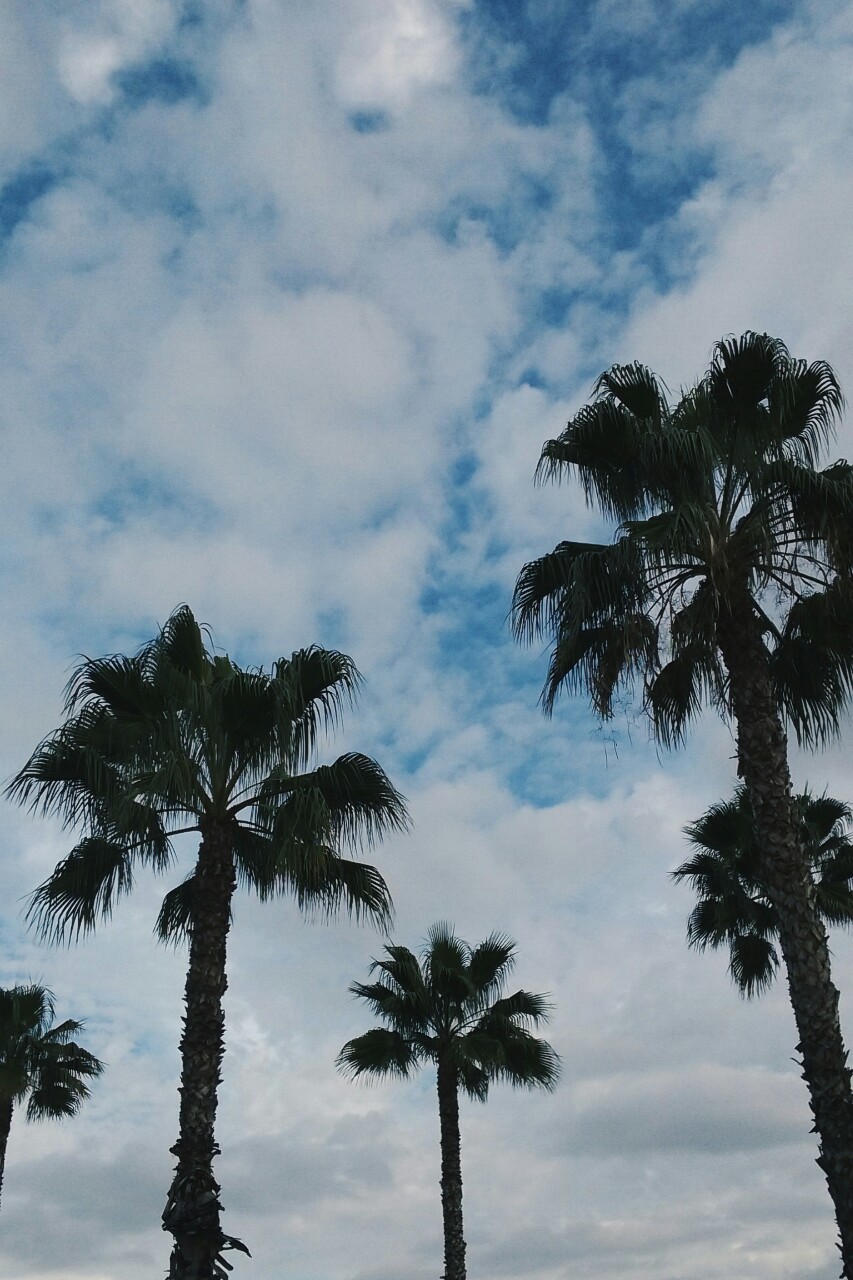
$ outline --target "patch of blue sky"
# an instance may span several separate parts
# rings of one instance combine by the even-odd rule
[[[189,187],[173,174],[160,172],[155,168],[149,168],[144,171],[120,171],[110,178],[107,190],[118,205],[133,214],[160,213],[175,221],[185,233],[194,231],[202,225],[203,217]]]
[[[632,78],[654,74],[667,75],[674,63],[689,57],[719,67],[729,65],[744,48],[766,39],[774,28],[789,19],[796,9],[795,0],[757,0],[736,10],[725,0],[705,0],[676,7],[661,0],[642,6],[631,0],[623,0],[621,20],[619,5],[602,6],[599,0],[576,0],[569,6],[561,0],[478,0],[460,16],[471,59],[471,66],[482,92],[501,93],[513,113],[529,122],[545,123],[554,99],[564,92],[582,96],[591,109],[605,109],[613,99],[613,92]]]
[[[383,132],[389,129],[391,125],[391,118],[388,112],[380,109],[373,110],[364,109],[351,112],[347,118],[350,126],[354,132],[365,135]]]
[[[599,196],[602,214],[598,237],[604,251],[637,246],[648,223],[668,218],[710,173],[710,158],[692,148],[682,127],[711,78],[752,44],[765,39],[794,12],[794,0],[760,0],[735,12],[721,1],[674,7],[659,0],[642,8],[626,0],[621,22],[619,8],[609,5],[605,14],[597,0],[576,0],[571,6],[549,0],[477,0],[461,18],[473,80],[479,92],[499,97],[509,111],[524,122],[546,123],[555,100],[566,93],[582,106],[599,144],[602,159]],[[672,257],[658,252],[650,266],[664,287],[671,282]],[[660,100],[648,93],[640,107],[625,90],[650,82],[665,89]],[[654,125],[671,134],[670,142],[656,140],[650,155],[649,137]]]
[[[473,203],[461,195],[443,207],[436,218],[436,229],[443,242],[456,246],[472,226],[480,225],[501,254],[508,255],[524,240],[535,234],[537,214],[545,214],[553,204],[555,196],[553,188],[541,179],[530,174],[518,173],[514,179],[511,192],[504,200],[490,204]]]
[[[126,105],[137,108],[151,101],[171,105],[190,99],[203,106],[208,100],[207,90],[190,61],[173,57],[163,56],[125,68],[115,74],[114,82]]]
[[[93,514],[114,528],[119,528],[143,516],[156,515],[161,526],[177,530],[191,528],[198,533],[212,532],[221,528],[221,516],[214,504],[189,491],[185,486],[178,487],[164,477],[141,473],[133,466],[124,466],[92,506]]]
[[[436,661],[439,667],[451,667],[464,684],[464,722],[485,727],[489,736],[489,763],[518,801],[544,808],[581,793],[603,798],[612,784],[607,767],[630,749],[632,719],[636,721],[636,709],[628,706],[624,716],[602,726],[592,714],[585,696],[562,695],[551,719],[543,717],[535,736],[515,737],[520,708],[525,714],[537,707],[549,663],[546,645],[520,646],[512,639],[507,616],[512,590],[467,588],[463,585],[440,594],[446,623],[438,639]],[[637,726],[634,737],[645,742],[645,726]]]
[[[0,242],[9,238],[19,224],[27,219],[39,201],[57,186],[64,176],[64,170],[42,159],[34,159],[19,169],[0,188]]]
[[[178,30],[194,29],[203,26],[205,19],[205,6],[201,0],[184,0],[178,20],[177,25]]]

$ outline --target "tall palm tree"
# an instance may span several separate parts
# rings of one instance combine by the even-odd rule
[[[89,930],[131,889],[137,866],[165,872],[175,860],[175,836],[198,832],[198,854],[188,876],[166,894],[156,925],[161,939],[190,939],[183,1034],[177,1166],[162,1219],[174,1239],[169,1276],[174,1280],[219,1280],[228,1268],[221,1251],[246,1246],[221,1231],[219,1189],[211,1168],[217,1149],[214,1127],[223,1054],[226,947],[234,891],[239,882],[264,900],[278,893],[292,893],[300,906],[332,914],[341,906],[385,926],[392,906],[386,884],[374,867],[340,857],[339,847],[370,842],[407,824],[404,802],[376,762],[351,752],[326,765],[310,767],[319,730],[335,725],[345,704],[352,701],[360,679],[350,657],[314,646],[277,660],[269,671],[242,668],[207,647],[207,635],[184,605],[136,655],[83,660],[68,685],[65,723],[42,743],[7,789],[13,797],[84,831],[81,839],[32,897],[29,916],[41,934],[60,941]]]
[[[485,1103],[491,1082],[504,1079],[515,1086],[554,1088],[560,1065],[552,1046],[529,1033],[527,1023],[536,1026],[547,1020],[549,1006],[545,997],[520,990],[507,997],[501,995],[515,959],[515,943],[496,933],[474,948],[456,937],[450,925],[440,922],[431,928],[420,960],[404,946],[387,945],[385,959],[372,961],[371,971],[380,974],[376,982],[351,984],[350,992],[365,1000],[385,1024],[347,1042],[337,1059],[339,1068],[354,1077],[362,1075],[408,1077],[425,1061],[436,1065],[440,1128],[441,1174],[445,1269],[444,1280],[465,1280],[466,1273],[462,1210],[462,1191],[458,1091]]]
[[[824,1170],[840,1228],[845,1277],[853,1278],[853,1100],[823,924],[817,911],[793,796],[787,756],[786,724],[808,746],[835,734],[853,682],[853,468],[844,461],[818,469],[820,446],[830,437],[844,400],[829,365],[793,359],[781,341],[758,333],[718,341],[705,377],[671,406],[656,375],[639,364],[615,366],[599,378],[593,400],[576,414],[559,437],[544,444],[537,475],[543,480],[577,474],[588,502],[618,523],[614,539],[606,543],[561,542],[552,552],[523,566],[512,602],[514,630],[523,641],[544,635],[554,643],[542,701],[549,712],[560,689],[586,690],[598,715],[611,716],[616,693],[639,681],[655,732],[666,745],[680,742],[688,723],[708,701],[736,725],[739,770],[752,805],[767,894],[779,917],[779,935]]]
[[[672,873],[674,879],[690,881],[699,898],[688,921],[688,943],[696,949],[729,947],[731,975],[740,992],[747,997],[759,994],[771,984],[779,965],[778,949],[779,919],[763,882],[760,853],[748,794],[741,784],[730,801],[711,806],[699,820],[684,829],[696,852]],[[802,838],[814,887],[814,904],[826,925],[849,926],[853,923],[853,841],[847,831],[853,818],[851,806],[825,795],[817,797],[805,792],[795,797],[800,818]]]
[[[101,1074],[103,1063],[71,1038],[84,1027],[82,1022],[70,1020],[54,1025],[55,1008],[52,993],[36,983],[0,989],[0,1193],[3,1183],[7,1147],[14,1108],[27,1098],[27,1120],[57,1119],[75,1115],[90,1092],[87,1081]]]

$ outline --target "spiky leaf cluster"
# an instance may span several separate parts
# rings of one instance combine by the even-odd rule
[[[78,843],[32,897],[28,916],[42,934],[61,941],[92,929],[132,887],[138,867],[164,872],[176,862],[175,836],[189,832],[205,833],[215,823],[228,829],[239,881],[264,898],[281,891],[293,894],[301,906],[331,914],[341,906],[384,923],[389,919],[390,896],[376,868],[341,856],[341,849],[357,849],[408,823],[403,801],[375,760],[350,752],[328,765],[312,766],[319,733],[335,726],[357,691],[360,677],[349,656],[312,645],[274,663],[270,670],[241,668],[227,656],[213,653],[209,637],[185,605],[171,616],[159,634],[134,655],[82,660],[67,686],[65,723],[39,746],[7,790],[11,797],[80,831]],[[178,939],[192,925],[193,872],[165,897],[156,928],[164,939]]]
[[[777,911],[769,901],[762,874],[760,850],[755,833],[751,806],[745,787],[739,786],[731,800],[713,806],[685,831],[696,852],[672,873],[676,881],[688,880],[699,899],[688,920],[688,943],[697,949],[729,947],[731,977],[743,995],[757,995],[770,984],[779,967]],[[803,845],[814,888],[815,906],[829,926],[853,925],[853,843],[849,831],[853,816],[850,806],[828,796],[813,796],[806,791],[795,798]]]
[[[27,1115],[28,1120],[52,1119],[75,1115],[89,1094],[88,1081],[102,1074],[103,1064],[72,1038],[83,1029],[83,1023],[70,1019],[54,1025],[55,1008],[51,992],[35,983],[0,990],[0,1100],[15,1105],[28,1096]]]
[[[752,332],[716,343],[706,375],[672,406],[659,379],[641,364],[615,366],[597,381],[593,398],[542,451],[537,475],[541,481],[576,476],[588,501],[617,523],[612,543],[562,542],[550,553],[523,566],[513,598],[513,630],[522,641],[544,636],[553,646],[542,702],[550,712],[561,689],[587,692],[598,715],[610,717],[617,694],[639,684],[658,738],[672,746],[706,701],[728,715],[728,689],[715,638],[719,614],[746,593],[762,626],[780,708],[801,742],[815,744],[834,734],[853,683],[853,468],[844,460],[819,470],[819,453],[831,436],[844,400],[830,366],[792,358],[780,340]]]
[[[351,992],[365,1001],[384,1024],[347,1043],[338,1057],[339,1068],[355,1077],[362,1075],[407,1077],[424,1062],[452,1061],[459,1083],[468,1096],[485,1102],[491,1082],[502,1079],[516,1086],[553,1088],[559,1071],[559,1059],[549,1044],[528,1030],[547,1020],[550,1005],[545,997],[521,990],[505,997],[501,995],[515,960],[515,944],[503,935],[493,934],[473,949],[458,937],[446,922],[432,926],[419,960],[406,946],[386,945],[384,958],[373,961],[370,972],[378,976],[370,983],[352,983]]]

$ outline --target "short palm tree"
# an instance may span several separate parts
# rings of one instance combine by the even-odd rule
[[[778,969],[779,915],[770,901],[762,879],[761,856],[756,839],[751,807],[746,789],[741,784],[730,801],[711,806],[699,820],[684,830],[696,851],[671,874],[677,881],[688,880],[699,897],[688,921],[688,943],[697,949],[729,947],[731,976],[743,996],[757,995],[770,985]],[[796,797],[803,839],[813,883],[815,906],[827,926],[850,926],[853,922],[853,842],[848,832],[853,816],[849,805],[825,795],[817,797],[805,792]]]
[[[103,1063],[71,1038],[83,1028],[83,1022],[70,1020],[54,1025],[55,1010],[52,993],[35,983],[0,990],[0,1192],[3,1184],[7,1146],[14,1108],[27,1098],[27,1120],[57,1119],[75,1115],[90,1092],[87,1081],[101,1075]]]
[[[374,867],[340,856],[340,846],[357,846],[407,825],[404,803],[379,766],[365,755],[350,753],[325,766],[310,767],[319,730],[335,724],[360,679],[350,658],[315,646],[276,661],[270,670],[244,669],[208,648],[206,634],[183,605],[136,655],[82,661],[68,685],[66,722],[40,745],[8,789],[13,798],[83,829],[82,838],[31,898],[30,917],[41,934],[59,940],[90,930],[131,887],[138,866],[163,873],[175,862],[175,836],[196,832],[201,839],[190,875],[165,895],[157,926],[161,939],[189,938],[182,1057],[177,1165],[162,1222],[174,1238],[170,1272],[171,1280],[220,1280],[227,1268],[221,1250],[246,1247],[221,1231],[219,1189],[211,1168],[217,1151],[214,1129],[223,1053],[226,946],[233,895],[238,882],[264,898],[292,892],[300,906],[333,914],[340,906],[385,925],[391,908],[387,885]]]
[[[666,744],[679,743],[689,722],[708,701],[736,725],[739,772],[750,796],[767,894],[779,917],[779,935],[824,1170],[839,1225],[845,1277],[853,1278],[853,1100],[824,928],[816,906],[787,764],[786,723],[806,745],[822,742],[836,732],[853,684],[853,467],[844,461],[819,469],[820,446],[830,437],[843,402],[836,377],[827,363],[795,360],[777,338],[750,333],[717,342],[706,375],[672,406],[659,379],[641,364],[614,367],[599,378],[594,397],[542,451],[538,474],[544,480],[576,474],[588,499],[618,524],[612,542],[562,542],[550,553],[525,565],[516,584],[512,613],[516,635],[525,641],[544,636],[554,643],[542,701],[549,712],[561,688],[586,690],[598,715],[610,717],[617,693],[639,682],[655,733]]]
[[[420,960],[404,946],[386,945],[386,958],[372,961],[371,971],[379,975],[374,983],[354,983],[349,990],[366,1001],[385,1024],[347,1042],[338,1058],[339,1069],[355,1077],[362,1075],[407,1077],[425,1061],[436,1065],[440,1128],[441,1174],[445,1269],[444,1280],[466,1280],[463,1224],[458,1091],[485,1103],[491,1082],[504,1079],[514,1086],[554,1088],[560,1063],[550,1044],[532,1035],[526,1027],[547,1021],[549,1006],[545,997],[520,990],[505,998],[501,994],[515,958],[515,943],[496,933],[474,948],[456,937],[450,925],[439,923],[431,928]]]

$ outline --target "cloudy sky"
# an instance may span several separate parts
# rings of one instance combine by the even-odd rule
[[[505,620],[517,570],[561,538],[603,532],[574,489],[533,489],[540,442],[558,432],[608,364],[639,357],[676,389],[700,375],[715,337],[753,327],[782,337],[796,355],[830,360],[853,395],[851,8],[836,0],[396,0],[7,0],[0,10],[0,354],[3,400],[1,773],[7,778],[61,717],[61,692],[76,655],[134,650],[184,600],[237,660],[258,665],[314,641],[351,652],[366,678],[361,704],[327,754],[352,746],[377,756],[409,799],[414,830],[376,851],[397,903],[394,939],[416,948],[432,921],[448,917],[472,943],[498,928],[519,940],[518,984],[551,993],[564,1077],[554,1097],[494,1092],[488,1106],[462,1105],[469,1271],[480,1280],[830,1280],[838,1274],[830,1204],[819,1172],[783,985],[748,1005],[729,986],[724,957],[691,954],[683,943],[690,893],[667,878],[686,851],[680,829],[733,787],[732,736],[708,716],[679,756],[660,755],[630,708],[602,732],[581,701],[563,700],[549,723],[536,707],[546,656],[513,646]],[[434,1081],[359,1088],[335,1075],[337,1049],[370,1023],[346,992],[383,944],[369,929],[303,922],[292,904],[238,901],[229,959],[228,1040],[219,1131],[225,1226],[253,1249],[234,1274],[249,1280],[434,1280],[442,1267]],[[3,805],[0,878],[0,981],[44,980],[109,1069],[73,1124],[13,1128],[3,1199],[0,1272],[12,1280],[146,1280],[165,1271],[169,1242],[159,1228],[176,1134],[179,1020],[185,956],[157,947],[150,934],[163,884],[146,879],[95,937],[70,951],[49,950],[24,933],[20,902],[69,848],[69,835]],[[794,763],[798,780],[853,800],[843,748]],[[853,944],[832,939],[841,991],[853,988]],[[832,455],[853,453],[849,425]]]

